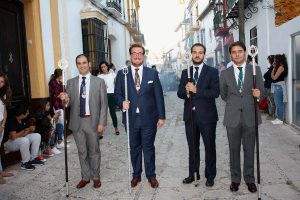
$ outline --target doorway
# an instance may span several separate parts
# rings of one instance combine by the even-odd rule
[[[13,102],[11,103],[24,102],[29,103],[30,97],[29,77],[27,60],[26,43],[25,28],[24,15],[24,11],[23,4],[18,1],[0,1],[0,63],[0,71],[6,73],[9,79],[11,86],[13,94]]]
[[[296,34],[292,39],[293,49],[293,55],[292,53],[293,59],[293,76],[292,80],[293,96],[293,103],[292,101],[293,109],[293,118],[292,123],[298,127],[300,127],[300,32],[297,36]]]

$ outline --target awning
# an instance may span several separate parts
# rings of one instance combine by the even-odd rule
[[[229,35],[228,35],[226,40],[224,46],[232,44],[234,41],[233,35],[231,34]]]
[[[219,42],[215,49],[215,51],[219,51],[222,50],[222,46],[221,42]]]

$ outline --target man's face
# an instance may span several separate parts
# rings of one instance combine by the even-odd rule
[[[239,66],[245,62],[246,54],[246,53],[242,47],[240,46],[233,46],[231,50],[231,58],[234,63],[238,66]]]
[[[205,54],[204,49],[202,46],[194,46],[191,53],[192,55],[192,60],[194,65],[199,65],[203,62]]]
[[[131,62],[134,67],[138,67],[142,65],[143,63],[144,58],[143,49],[139,47],[133,47],[131,50],[130,58]]]
[[[80,56],[82,57],[77,58],[76,65],[78,69],[80,74],[83,75],[85,75],[89,73],[89,64],[87,58],[84,56]]]

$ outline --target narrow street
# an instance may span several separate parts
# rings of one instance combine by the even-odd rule
[[[194,185],[183,185],[181,180],[188,175],[188,158],[187,145],[182,118],[183,106],[183,101],[177,98],[176,92],[168,92],[165,97],[167,117],[167,124],[158,131],[156,139],[156,168],[157,178],[160,183],[159,188],[155,190],[150,187],[144,174],[142,176],[142,182],[129,195],[128,188],[127,138],[122,127],[120,136],[114,135],[110,119],[108,128],[100,145],[102,158],[101,163],[101,177],[102,185],[100,189],[94,189],[91,184],[80,190],[75,188],[80,179],[80,169],[76,146],[73,137],[69,136],[70,144],[68,151],[70,193],[70,199],[102,199],[106,200],[121,199],[148,200],[187,200],[191,199],[232,200],[257,200],[257,193],[253,194],[249,193],[243,181],[238,192],[233,194],[229,189],[230,181],[228,147],[226,131],[222,124],[224,113],[224,102],[218,98],[218,110],[220,119],[217,128],[217,176],[215,180],[215,185],[211,188],[205,187],[204,168],[204,154],[203,145],[201,141],[201,177],[199,186],[195,189]],[[291,127],[284,125],[273,126],[263,115],[264,123],[259,127],[261,154],[262,200],[300,200],[300,132]],[[20,169],[20,163],[7,169],[16,175],[11,178],[6,178],[8,184],[0,186],[0,200],[38,199],[65,199],[65,184],[64,153],[49,159],[44,166],[39,167],[34,171],[29,172]],[[120,111],[118,115],[120,122]]]

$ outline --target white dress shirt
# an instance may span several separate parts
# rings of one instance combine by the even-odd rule
[[[240,66],[238,66],[233,63],[234,72],[237,85],[238,83],[240,70],[236,67],[243,67],[242,71],[243,73],[243,79],[241,80],[242,82],[242,87],[244,83],[245,72],[246,66],[246,62],[245,62]]]
[[[199,67],[198,72],[198,79],[199,81],[200,74],[202,70],[204,64],[203,63],[203,62],[198,66],[193,65],[193,77],[191,77],[194,81],[194,77],[196,72],[196,68],[194,67]]]
[[[143,65],[142,65],[139,67],[135,67],[131,65],[133,79],[135,82],[135,73],[136,73],[135,69],[139,69],[138,72],[140,80],[140,86],[142,83],[142,79],[143,69]],[[139,109],[137,106],[136,113],[140,113]]]
[[[85,115],[90,115],[89,101],[89,97],[90,81],[91,75],[89,72],[86,76],[85,74],[86,79],[85,80],[86,95],[85,108]],[[84,76],[80,75],[79,76],[79,87],[78,91],[80,96],[80,89],[82,81],[82,77]]]

